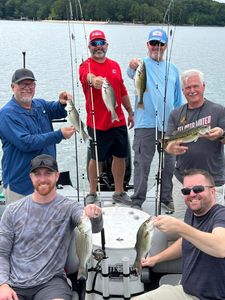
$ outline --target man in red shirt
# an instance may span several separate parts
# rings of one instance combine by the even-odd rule
[[[127,205],[131,204],[130,198],[124,191],[123,185],[126,165],[125,160],[128,150],[128,136],[126,122],[122,107],[123,106],[128,113],[128,125],[131,129],[134,123],[133,112],[128,94],[125,86],[123,80],[120,67],[118,63],[106,57],[106,53],[108,48],[108,44],[104,33],[100,30],[95,30],[90,33],[88,48],[92,56],[80,65],[79,74],[86,100],[87,123],[89,136],[93,139],[90,140],[91,158],[88,168],[88,172],[90,185],[90,192],[86,198],[86,203],[93,203],[98,200],[96,192],[97,186],[97,162],[103,162],[113,155],[112,168],[112,173],[115,185],[115,192],[113,195],[113,200]]]

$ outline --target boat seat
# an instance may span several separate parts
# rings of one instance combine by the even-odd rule
[[[151,268],[142,268],[142,281],[148,286],[147,288],[153,289],[157,287],[162,284],[170,284],[175,285],[179,283],[181,277],[182,269],[182,259],[180,258],[174,260],[160,263]],[[153,256],[164,250],[175,241],[177,240],[179,236],[174,234],[170,234],[164,233],[155,228],[153,233],[152,244],[150,249],[148,255]]]
[[[173,242],[177,240],[179,236],[175,234],[170,234],[161,232],[161,231],[156,228],[155,227],[153,235],[152,244],[152,245],[148,254],[152,256],[164,250],[170,246]],[[164,262],[158,264],[152,268],[152,271],[158,273],[171,273],[175,274],[177,273],[181,274],[182,266],[182,259],[180,258],[175,260]]]

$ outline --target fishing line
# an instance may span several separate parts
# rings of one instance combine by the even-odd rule
[[[159,158],[158,169],[156,177],[156,182],[157,182],[155,195],[155,213],[156,215],[161,214],[162,192],[162,180],[164,165],[164,151],[163,147],[165,139],[165,126],[166,126],[165,122],[166,104],[167,90],[168,84],[169,72],[171,57],[174,35],[172,35],[172,29],[169,28],[170,21],[169,16],[170,18],[171,6],[174,0],[171,0],[166,11],[163,20],[164,24],[167,17],[167,32],[168,40],[166,52],[166,56],[165,63],[166,63],[165,70],[165,81],[163,101],[162,122],[161,143],[158,144],[158,137],[156,136],[157,149],[159,154]],[[171,38],[171,36],[173,36],[171,44],[170,48],[169,46],[169,41]],[[156,132],[158,135],[158,131],[156,127]],[[160,51],[160,46],[159,48],[159,53]],[[158,116],[158,111],[157,113],[157,118]],[[157,119],[156,122],[157,124]]]
[[[73,56],[72,39],[73,41],[75,37],[76,36],[71,33],[70,21],[73,20],[73,13],[71,1],[69,1],[69,10],[68,25],[69,42],[70,56],[71,74],[71,75],[72,97],[72,101],[75,107],[75,96],[74,81],[74,72],[73,74],[74,67],[73,60]],[[78,149],[77,132],[75,132],[75,139],[74,137],[75,143],[75,153],[76,177],[77,187],[77,191],[78,203],[80,200],[80,188],[79,177],[78,158]],[[76,58],[76,47],[74,47],[75,55]],[[80,129],[81,127],[81,117],[79,120],[80,124]]]
[[[99,201],[99,205],[101,208],[101,198],[100,179],[99,163],[98,156],[97,140],[96,131],[95,116],[94,101],[93,92],[93,88],[90,84],[89,86],[90,90],[91,101],[92,121],[93,125],[94,141],[93,141],[95,152],[96,165],[97,179],[97,186]],[[83,25],[84,35],[86,45],[87,55],[88,69],[88,73],[91,73],[90,58],[88,58],[89,56],[88,46],[86,30],[83,14],[82,6],[81,5],[80,0],[77,0],[79,7],[81,16],[81,20]],[[105,237],[104,226],[101,231],[101,241],[102,249],[104,252],[105,255]]]
[[[97,188],[99,200],[100,208],[101,206],[101,196],[100,177],[99,163],[98,154],[97,137],[96,132],[95,113],[94,100],[93,93],[93,89],[92,85],[89,85],[90,90],[91,106],[91,110],[93,129],[94,138],[93,143],[94,147],[96,164],[97,180]],[[81,0],[77,0],[78,2],[79,7],[81,16],[81,20],[83,25],[84,35],[86,45],[87,55],[88,69],[88,73],[91,73],[90,61],[88,47],[87,37],[85,24],[84,20],[82,7],[80,1]]]

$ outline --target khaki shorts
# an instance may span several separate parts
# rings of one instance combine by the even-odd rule
[[[183,290],[183,289],[182,285],[173,286],[171,285],[163,285],[158,288],[154,290],[143,294],[134,298],[131,299],[134,300],[199,300],[199,298],[186,294]]]

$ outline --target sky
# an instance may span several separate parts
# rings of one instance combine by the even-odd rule
[[[225,3],[225,0],[213,0],[215,1],[223,3]]]

